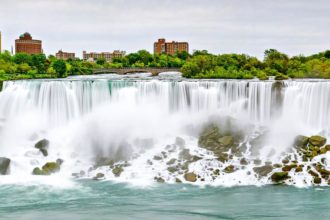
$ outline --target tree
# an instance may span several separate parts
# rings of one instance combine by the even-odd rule
[[[103,58],[98,58],[96,61],[97,64],[102,66],[106,63],[106,59],[102,57]]]
[[[34,54],[33,56],[32,54],[31,66],[33,66],[37,69],[38,73],[46,73],[47,67],[48,69],[47,64],[47,60],[45,55],[43,54]]]
[[[287,72],[289,57],[285,54],[278,51],[274,49],[269,49],[264,52],[264,62],[267,68],[275,69],[275,70],[281,73],[286,74]]]
[[[65,77],[65,74],[67,70],[65,61],[61,60],[56,60],[53,64],[52,66],[56,73],[59,78]]]
[[[13,56],[13,59],[14,63],[19,64],[24,64],[22,63],[31,64],[32,58],[31,60],[31,56],[25,53],[17,53],[17,54]]]

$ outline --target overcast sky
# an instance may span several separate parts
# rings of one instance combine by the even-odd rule
[[[65,51],[74,52],[81,57],[83,50],[90,51],[112,51],[117,49],[133,52],[143,48],[153,52],[153,42],[162,36],[168,40],[185,41],[190,43],[190,53],[195,49],[205,49],[213,53],[244,53],[262,58],[264,49],[274,48],[291,55],[302,54],[306,55],[330,49],[330,0],[324,0],[0,0],[0,28],[3,38],[3,48],[9,50],[15,39],[24,32],[30,32],[34,38],[42,40],[45,54],[53,54],[61,48]]]

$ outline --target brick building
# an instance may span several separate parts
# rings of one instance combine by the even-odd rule
[[[179,52],[185,51],[189,53],[189,44],[186,42],[178,42],[174,41],[170,42],[166,42],[166,40],[162,38],[160,39],[158,39],[158,41],[154,43],[154,54],[161,54],[163,53],[173,55]]]
[[[74,59],[75,57],[75,53],[64,52],[61,50],[59,50],[56,54],[56,58],[59,59],[67,60],[70,59]]]
[[[83,51],[83,60],[88,61],[94,62],[95,61],[100,58],[104,58],[107,62],[112,62],[112,59],[115,58],[119,58],[124,57],[126,53],[125,51],[115,50],[112,52],[103,52],[99,53],[93,52],[88,53],[85,51]]]
[[[43,53],[42,46],[42,41],[40,40],[34,40],[30,34],[26,32],[19,37],[20,38],[15,40],[15,52],[17,53],[36,54],[41,54]]]

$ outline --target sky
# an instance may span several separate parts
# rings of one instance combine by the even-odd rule
[[[0,31],[2,32],[3,48],[9,50],[18,36],[25,32],[31,33],[32,37],[43,41],[43,49],[46,54],[54,54],[60,49],[69,52],[75,52],[78,57],[82,57],[82,51],[106,52],[116,50],[124,50],[129,53],[144,49],[152,52],[154,42],[159,38],[165,38],[169,41],[185,41],[189,43],[190,51],[205,49],[214,54],[235,53],[244,53],[262,59],[265,49],[274,48],[291,56],[301,54],[308,55],[330,49],[330,0],[324,0],[184,0],[0,0]]]

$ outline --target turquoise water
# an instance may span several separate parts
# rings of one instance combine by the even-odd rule
[[[0,219],[42,219],[46,220],[65,219],[119,219],[123,220],[130,219],[190,219],[284,219],[330,219],[330,188],[297,188],[285,186],[241,187],[224,188],[220,187],[207,187],[203,188],[182,184],[173,185],[161,184],[146,188],[133,187],[125,184],[115,184],[110,182],[78,181],[76,187],[69,189],[61,189],[40,185],[32,186],[0,185]]]

